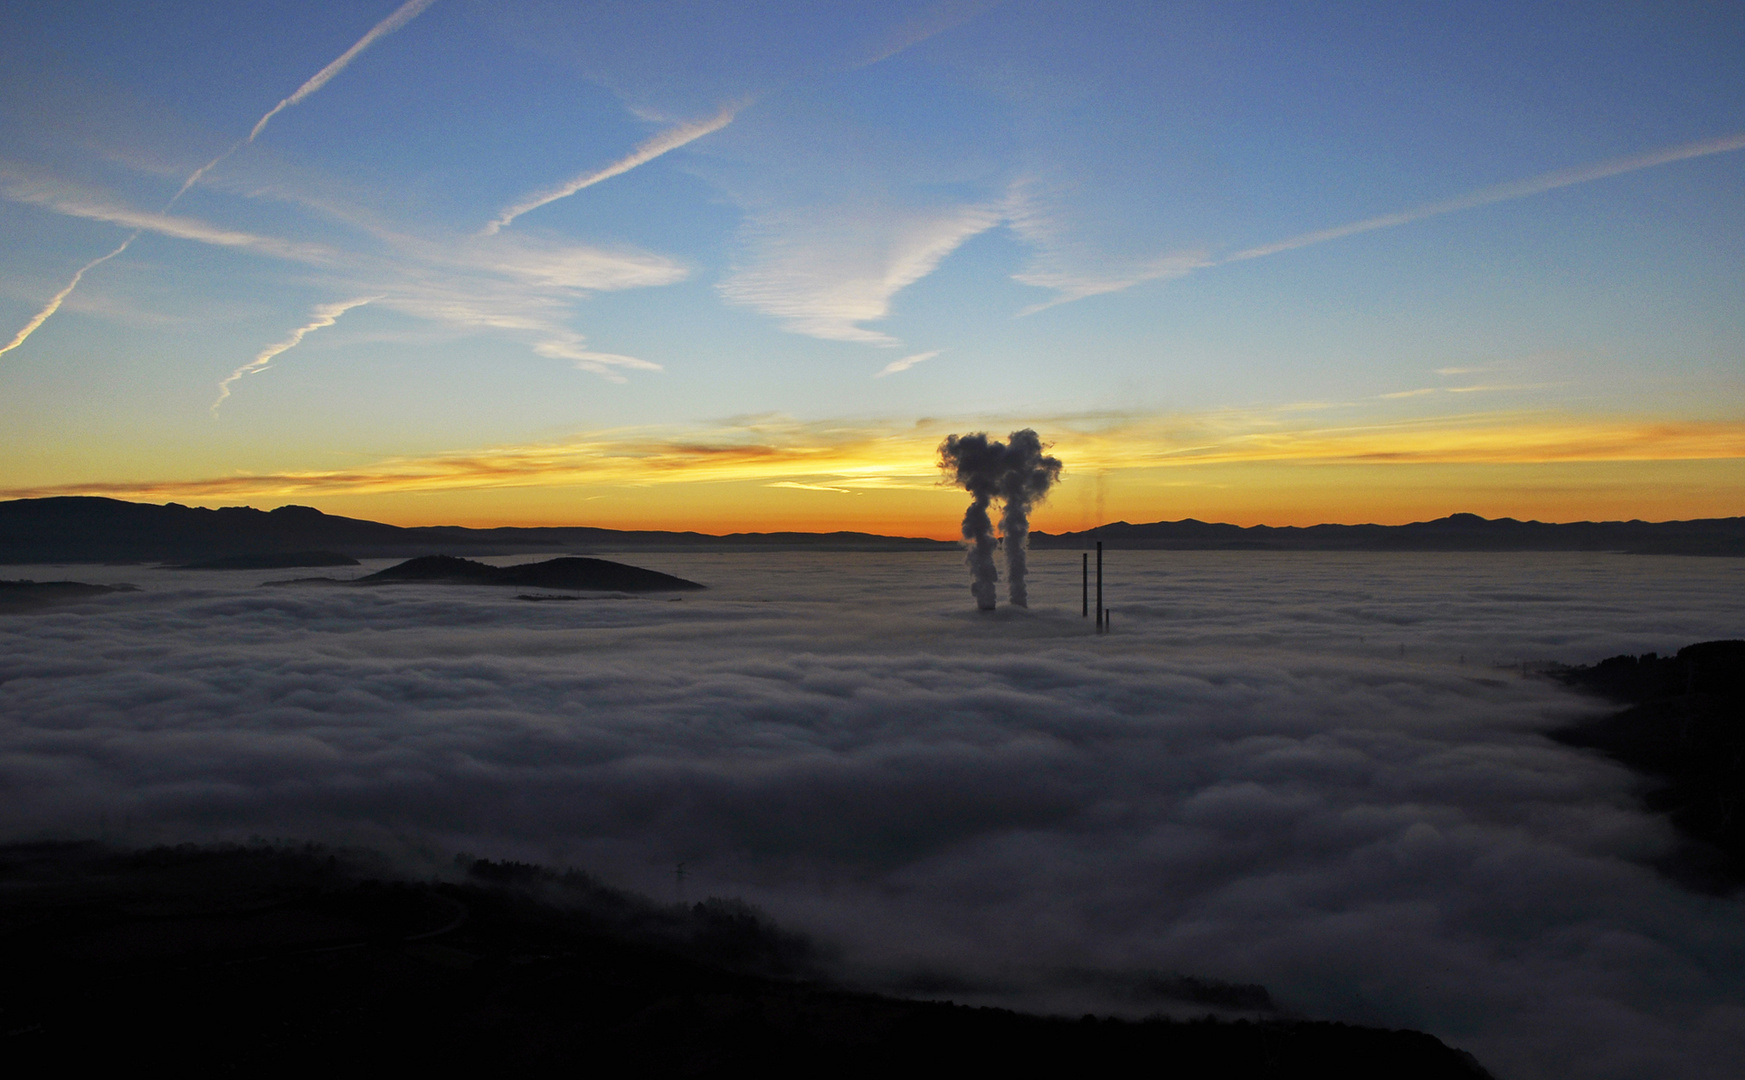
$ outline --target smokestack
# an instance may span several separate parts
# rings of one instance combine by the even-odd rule
[[[1008,444],[989,439],[986,433],[948,436],[939,446],[940,467],[953,473],[955,483],[973,495],[961,528],[973,581],[970,589],[982,611],[995,609],[998,574],[993,558],[997,543],[989,510],[995,497],[1002,499],[1001,530],[1005,537],[1010,603],[1026,607],[1028,513],[1058,479],[1063,465],[1058,459],[1044,454],[1039,436],[1029,428],[1010,434]]]
[[[1105,623],[1105,610],[1103,604],[1103,542],[1098,540],[1096,550],[1096,567],[1097,571],[1096,580],[1097,628],[1098,633],[1103,631]]]
[[[1083,610],[1082,617],[1089,617],[1089,553],[1082,553],[1082,571],[1081,594]]]

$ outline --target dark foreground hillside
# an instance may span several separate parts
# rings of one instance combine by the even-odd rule
[[[1672,823],[1696,842],[1669,868],[1694,883],[1724,891],[1745,885],[1745,640],[1721,640],[1689,645],[1674,655],[1614,656],[1596,664],[1554,671],[1555,677],[1629,707],[1551,732],[1553,738],[1566,744],[1600,751],[1650,778],[1643,798],[1649,809],[1669,814]]]
[[[1068,1020],[855,993],[818,979],[811,948],[734,901],[664,907],[572,875],[522,865],[464,861],[450,882],[410,881],[371,867],[368,857],[309,848],[183,848],[136,852],[63,844],[0,848],[0,940],[9,970],[0,990],[0,1028],[8,1066],[143,1068],[159,1065],[198,1075],[392,1067],[396,1073],[525,1070],[600,1071],[607,1075],[1066,1076],[1477,1078],[1487,1075],[1469,1058],[1425,1034],[1302,1021],[1216,1022]]]

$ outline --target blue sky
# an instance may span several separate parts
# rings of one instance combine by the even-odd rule
[[[930,449],[946,431],[1036,426],[1068,464],[1061,505],[1130,519],[1399,520],[1461,510],[1556,518],[1736,514],[1745,456],[1745,63],[1745,12],[1734,5],[533,4],[9,4],[0,18],[0,347],[0,476],[7,495],[90,492],[204,503],[296,503],[397,520],[711,521],[724,527],[913,524],[937,516]],[[80,270],[138,230],[126,251],[89,269],[50,317],[19,338]]]

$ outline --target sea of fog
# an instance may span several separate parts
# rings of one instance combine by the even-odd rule
[[[1606,707],[1522,671],[1522,662],[1581,662],[1745,634],[1745,560],[1574,554],[1109,553],[1106,592],[1114,633],[1099,637],[1080,613],[1080,554],[1033,553],[1030,609],[976,613],[960,556],[949,554],[634,554],[624,560],[707,583],[707,593],[528,603],[513,588],[262,586],[261,582],[333,571],[200,572],[131,567],[9,567],[5,576],[133,583],[141,590],[0,621],[0,838],[102,836],[135,843],[264,836],[366,845],[431,868],[460,851],[575,866],[660,899],[740,896],[815,937],[861,985],[1035,1009],[1143,1014],[1176,1007],[1145,992],[1154,972],[1264,985],[1282,1007],[1311,1017],[1423,1029],[1470,1051],[1501,1077],[1716,1077],[1745,1061],[1745,900],[1688,892],[1652,868],[1678,841],[1666,823],[1638,808],[1641,781],[1610,761],[1550,742],[1544,730]]]

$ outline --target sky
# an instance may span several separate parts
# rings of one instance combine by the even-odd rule
[[[622,5],[454,0],[115,4],[13,0],[0,20],[0,497],[88,494],[202,505],[300,505],[403,524],[576,524],[725,531],[801,528],[954,536],[962,495],[941,485],[935,450],[947,433],[1036,429],[1067,467],[1035,527],[1056,532],[1108,521],[1403,522],[1463,512],[1555,520],[1734,516],[1745,505],[1745,11],[1732,4],[1057,4],[1034,2]]]

